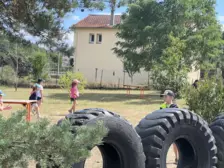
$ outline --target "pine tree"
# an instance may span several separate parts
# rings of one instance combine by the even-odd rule
[[[71,133],[71,126],[69,122],[65,120],[60,126],[52,125],[47,119],[43,119],[38,122],[34,123],[30,123],[25,121],[25,112],[18,112],[13,114],[10,118],[6,119],[0,116],[0,156],[0,167],[8,168],[12,167],[16,167],[27,168],[29,160],[34,160],[40,163],[42,167],[51,166],[49,165],[54,164],[61,165],[61,167],[67,168],[71,166],[74,162],[77,162],[84,158],[88,157],[90,153],[89,149],[93,148],[95,145],[101,143],[102,138],[106,135],[107,131],[102,124],[103,123],[99,123],[94,127],[88,127],[84,126],[75,128],[75,133]],[[49,155],[51,161],[49,163]]]

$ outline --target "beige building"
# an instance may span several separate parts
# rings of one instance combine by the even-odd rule
[[[131,84],[131,80],[127,73],[124,73],[123,69],[123,65],[120,59],[115,55],[111,49],[116,46],[115,44],[118,40],[116,36],[117,29],[112,27],[110,24],[110,15],[90,15],[74,25],[74,42],[75,52],[74,56],[75,64],[75,71],[78,71],[82,72],[89,83],[99,83],[102,81],[103,84],[119,85],[121,86],[124,84]],[[133,80],[133,84],[148,84],[149,74],[143,71],[142,72],[134,75]],[[199,78],[199,72],[193,72],[189,74],[189,81]],[[116,15],[114,19],[114,24],[118,24],[122,21],[120,15]]]

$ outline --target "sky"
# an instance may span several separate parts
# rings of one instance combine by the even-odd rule
[[[70,27],[86,17],[91,14],[96,14],[109,15],[110,13],[110,9],[106,9],[102,11],[90,11],[86,10],[83,12],[81,12],[81,9],[77,9],[74,13],[71,13],[67,14],[67,15],[64,19],[63,25],[65,29],[69,29]],[[74,34],[71,30],[70,33],[67,34],[66,38],[66,42],[71,45],[73,44],[73,38]],[[122,8],[117,8],[115,12],[116,15],[119,15],[125,12],[126,11],[126,7],[120,7]]]
[[[65,29],[69,29],[73,24],[75,24],[86,17],[90,14],[110,14],[110,10],[108,9],[103,10],[105,11],[90,11],[86,10],[83,12],[81,12],[81,9],[77,9],[74,13],[69,13],[64,19],[64,25],[63,25]],[[217,2],[216,6],[217,18],[223,26],[223,31],[224,29],[224,0],[216,0]],[[73,43],[73,33],[71,30],[71,32],[67,34],[67,37],[66,42],[72,45]],[[116,8],[115,14],[121,14],[126,11],[126,7]]]
[[[110,10],[108,9],[103,10],[105,11],[90,11],[86,10],[83,12],[79,9],[73,13],[67,14],[69,15],[65,17],[64,22],[64,26],[66,29],[73,25],[74,24],[88,16],[90,14],[110,14]],[[217,0],[216,10],[217,12],[217,16],[219,20],[220,20],[223,25],[224,23],[224,0]],[[120,8],[117,8],[115,13],[118,14],[122,14],[127,9],[124,7]]]
[[[72,13],[68,13],[65,17],[63,21],[63,25],[66,30],[68,30],[71,26],[75,24],[86,17],[90,14],[103,14],[105,15],[110,14],[110,9],[108,8],[102,11],[90,11],[86,10],[83,12],[81,12],[81,9],[77,9],[76,11]],[[224,0],[216,0],[217,4],[216,5],[217,18],[223,26],[223,31],[224,29]],[[71,47],[73,44],[73,37],[74,35],[72,31],[70,31],[66,36],[64,40],[65,40],[66,44],[67,42]],[[115,14],[121,14],[125,12],[126,11],[126,7],[116,8]],[[31,41],[35,42],[37,39],[28,35],[25,38]]]

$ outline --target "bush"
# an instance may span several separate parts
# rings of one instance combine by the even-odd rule
[[[189,109],[195,112],[201,116],[207,121],[210,123],[217,115],[223,112],[224,112],[224,88],[223,83],[221,78],[217,79],[214,77],[210,78],[206,77],[201,81],[198,84],[198,89],[196,89],[192,86],[186,86],[186,87],[183,92],[186,100],[186,102],[189,107]]]
[[[29,123],[25,121],[25,112],[20,112],[13,114],[10,118],[6,119],[0,116],[0,156],[0,167],[6,168],[15,167],[20,168],[24,168],[28,167],[29,160],[34,160],[40,163],[42,167],[51,167],[53,162],[57,164],[67,168],[75,162],[77,162],[84,158],[88,157],[90,153],[89,150],[96,145],[101,143],[101,141],[106,134],[107,130],[103,125],[103,123],[98,123],[95,127],[91,127],[83,126],[76,128],[75,134],[71,133],[71,126],[69,122],[65,120],[60,127],[55,125],[51,125],[47,119],[42,119],[36,123]],[[51,157],[52,162],[49,163],[48,156],[52,156]]]
[[[80,84],[78,86],[79,91],[82,92],[83,92],[85,87],[87,83],[87,82],[82,73],[78,72],[74,73],[69,71],[67,72],[59,78],[59,83],[60,87],[65,89],[69,91],[70,94],[70,92],[71,84],[74,79],[78,79],[80,82]]]
[[[24,76],[26,77],[19,78],[18,82],[18,86],[30,86],[31,85],[33,80],[31,79],[33,79],[32,75],[28,75],[30,76]]]
[[[32,64],[32,66],[33,74],[32,74],[35,80],[39,78],[41,78],[46,79],[48,76],[48,64],[49,66],[48,59],[48,55],[47,57],[46,53],[39,51],[37,51],[33,53]]]
[[[168,89],[171,90],[177,94],[177,96],[180,96],[180,93],[179,93],[184,86],[186,85],[187,81],[187,72],[183,72],[181,71],[174,74],[172,72],[172,74],[168,71],[163,71],[160,69],[154,69],[152,74],[153,86],[154,89],[161,91],[161,93]]]
[[[154,63],[153,66],[152,70],[153,70],[152,76],[153,84],[154,88],[159,90],[162,92],[167,89],[173,90],[177,95],[178,96],[180,96],[179,92],[182,88],[187,82],[187,73],[191,70],[191,66],[188,65],[183,53],[184,53],[186,46],[183,40],[174,36],[172,32],[170,35],[169,33],[167,44],[168,42],[167,48],[164,49],[161,56],[159,60]]]
[[[12,67],[7,65],[7,66],[2,67],[2,70],[0,76],[1,78],[0,79],[2,84],[7,85],[11,85],[15,83],[16,73]]]

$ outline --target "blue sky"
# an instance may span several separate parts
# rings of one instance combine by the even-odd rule
[[[73,13],[67,14],[69,15],[65,17],[64,22],[64,27],[67,29],[71,26],[76,23],[82,19],[86,17],[90,14],[110,14],[110,10],[108,9],[103,10],[105,11],[90,11],[86,10],[83,12],[79,9]],[[224,24],[224,0],[217,0],[216,10],[217,12],[217,16],[221,23]],[[125,12],[126,8],[124,7],[120,8],[119,7],[116,11],[117,14],[122,14],[120,13]]]
[[[110,10],[108,9],[103,10],[105,11],[90,11],[86,10],[83,12],[81,12],[81,9],[77,9],[74,13],[69,13],[64,19],[64,25],[63,25],[66,30],[74,24],[88,16],[90,14],[110,14]],[[223,31],[224,29],[224,0],[216,0],[217,2],[216,6],[217,18],[223,26]],[[73,32],[71,31],[72,32],[68,33],[65,41],[69,44],[72,45],[73,43]],[[123,7],[116,9],[116,14],[121,14],[126,11],[126,7]]]
[[[217,0],[216,10],[217,12],[217,16],[221,23],[224,25],[224,0]]]
[[[78,9],[73,13],[67,14],[69,15],[65,17],[64,21],[64,25],[65,29],[69,28],[71,26],[81,20],[88,16],[90,14],[102,14],[107,15],[105,14],[110,14],[110,9],[106,9],[102,11],[90,11],[86,10],[83,12],[82,13],[80,9]],[[115,13],[118,14],[122,14],[124,11],[125,13],[126,7],[120,7],[122,8],[117,8]]]

